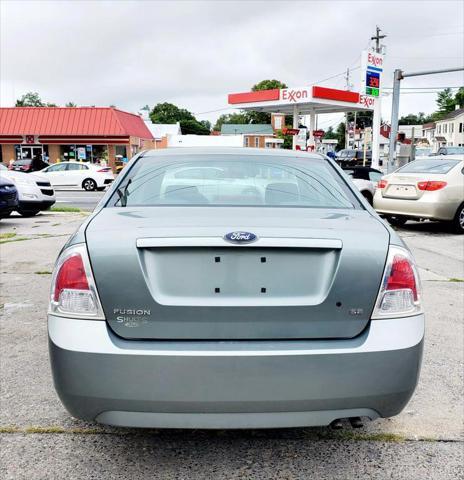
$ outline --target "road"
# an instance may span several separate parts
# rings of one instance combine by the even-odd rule
[[[59,206],[75,207],[85,211],[92,211],[103,196],[105,192],[96,191],[94,192],[87,192],[83,190],[79,190],[55,190],[56,198],[56,205]]]
[[[353,430],[347,424],[342,431],[321,428],[251,431],[167,431],[120,429],[83,422],[73,418],[64,410],[53,388],[48,360],[46,316],[51,271],[58,252],[68,237],[86,217],[84,213],[60,214],[47,212],[30,219],[13,216],[0,222],[0,232],[17,234],[1,245],[1,289],[0,356],[1,378],[0,407],[0,474],[3,479],[136,479],[344,479],[455,479],[464,477],[464,443],[462,398],[464,393],[463,368],[464,255],[463,238],[446,232],[435,224],[412,224],[399,231],[416,256],[422,277],[427,324],[425,351],[420,381],[412,400],[399,416],[364,424],[363,429]]]

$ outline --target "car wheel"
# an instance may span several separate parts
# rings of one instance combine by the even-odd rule
[[[94,191],[97,189],[97,185],[95,181],[93,179],[89,178],[88,178],[84,180],[82,184],[82,188],[87,191]]]
[[[453,221],[453,228],[455,232],[459,234],[463,234],[464,232],[464,204],[463,202],[458,208]]]
[[[408,220],[408,218],[403,216],[387,216],[386,218],[391,225],[401,227],[399,226],[403,226]]]
[[[363,196],[372,207],[373,204],[373,198],[370,192],[364,191],[366,192],[361,192]]]
[[[30,217],[34,216],[38,214],[40,210],[27,210],[19,209],[17,210],[20,215],[24,217]]]

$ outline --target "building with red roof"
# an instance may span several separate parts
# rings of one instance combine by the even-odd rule
[[[143,149],[156,147],[155,139],[140,116],[109,107],[14,107],[12,108],[0,108],[0,129],[1,161],[6,164],[13,160],[32,158],[38,156],[51,163],[67,160],[78,160],[96,163],[104,160],[114,168],[117,160],[128,159]]]

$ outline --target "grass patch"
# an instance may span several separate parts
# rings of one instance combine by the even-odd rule
[[[0,234],[0,240],[3,240],[10,239],[16,236],[18,234],[14,233],[4,233]]]
[[[60,206],[55,206],[55,205],[50,208],[50,211],[55,212],[60,212],[77,213],[81,212],[81,209],[77,208],[78,207]]]
[[[448,279],[448,282],[456,282],[460,283],[464,282],[464,279],[456,278],[452,278]]]
[[[50,271],[43,270],[45,271],[38,271],[34,272],[35,274],[40,275],[50,275],[53,273]]]
[[[0,239],[0,244],[3,244],[8,243],[22,241],[27,240],[30,238],[22,237],[16,237],[16,234],[14,234],[15,238],[11,237],[8,239]]]
[[[102,429],[96,428],[66,428],[58,426],[41,427],[39,426],[31,426],[26,428],[20,431],[24,433],[43,434],[100,434],[105,433]]]

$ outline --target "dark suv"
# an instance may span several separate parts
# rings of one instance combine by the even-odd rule
[[[6,217],[10,215],[10,213],[18,207],[18,194],[17,190],[15,186],[11,181],[4,178],[0,177],[0,218]]]
[[[338,163],[342,166],[348,166],[363,165],[364,159],[364,150],[344,149],[339,151],[336,160],[337,164]],[[372,151],[367,149],[366,154],[366,165],[370,165],[372,161]]]

